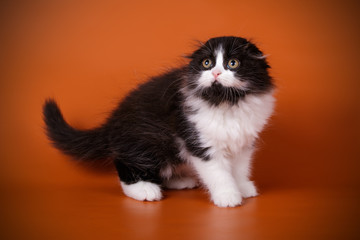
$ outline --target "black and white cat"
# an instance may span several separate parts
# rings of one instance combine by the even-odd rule
[[[130,93],[116,108],[102,126],[89,130],[76,130],[66,123],[55,101],[50,99],[46,101],[43,111],[48,136],[57,148],[70,155],[80,159],[112,159],[118,172],[124,193],[133,199],[152,201],[162,199],[162,187],[175,189],[194,188],[200,183],[207,188],[214,203],[221,207],[233,207],[241,204],[243,198],[257,196],[256,186],[249,179],[251,160],[256,139],[273,111],[274,103],[273,92],[274,86],[268,71],[269,66],[262,52],[252,43],[243,38],[233,37],[218,37],[209,40],[203,44],[190,56],[188,65],[151,79]]]

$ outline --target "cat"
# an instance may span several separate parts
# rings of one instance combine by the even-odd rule
[[[199,45],[198,49],[188,56],[188,64],[151,79],[130,92],[101,126],[90,130],[79,130],[72,127],[65,121],[56,102],[52,99],[47,99],[43,108],[43,112],[47,135],[56,148],[78,159],[91,160],[112,159],[119,176],[124,195],[142,201],[154,201],[162,199],[162,188],[175,189],[195,188],[200,184],[208,190],[213,203],[220,207],[234,207],[241,204],[243,198],[253,197],[258,194],[253,181],[249,180],[252,155],[254,151],[256,139],[272,114],[275,100],[273,96],[275,86],[268,70],[269,66],[265,55],[251,42],[244,38],[228,36],[212,38]]]

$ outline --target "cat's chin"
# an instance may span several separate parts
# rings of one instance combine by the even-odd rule
[[[215,106],[219,105],[223,103],[227,103],[231,105],[235,105],[236,104],[242,99],[246,96],[247,92],[244,90],[232,87],[226,87],[219,83],[214,83],[210,86],[202,89],[197,92],[197,96],[210,103],[210,105],[215,105]]]
[[[220,83],[216,81],[214,82],[213,82],[211,86],[206,89],[205,92],[207,91],[211,91],[213,95],[220,95],[224,94],[225,90],[226,92],[225,86],[224,86]]]

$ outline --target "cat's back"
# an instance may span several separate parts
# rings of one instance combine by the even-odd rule
[[[184,68],[177,68],[179,69],[174,69],[165,73],[151,78],[130,92],[120,103],[113,113],[109,120],[110,121],[116,121],[128,119],[132,121],[136,118],[146,119],[167,120],[178,108],[180,104],[179,94],[179,90],[181,86],[183,77],[185,72]]]

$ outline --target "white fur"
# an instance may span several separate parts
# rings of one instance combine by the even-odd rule
[[[209,161],[205,161],[196,157],[191,157],[189,160],[194,166],[198,173],[201,179],[209,191],[210,193],[211,199],[217,206],[222,207],[234,207],[241,204],[242,200],[241,194],[237,186],[234,178],[231,173],[231,167],[230,162],[223,158],[212,159]]]
[[[164,180],[163,183],[164,186],[169,189],[191,189],[197,187],[199,184],[196,174],[191,166],[187,163],[183,164],[181,164],[176,166],[172,168],[168,166],[160,171],[160,173]],[[178,141],[180,145],[181,140],[179,138]],[[180,149],[184,149],[182,146]]]
[[[126,184],[122,181],[121,184],[124,194],[134,199],[141,201],[156,201],[161,199],[162,195],[160,187],[156,184],[150,182],[140,181],[139,182],[132,184]]]
[[[172,178],[165,181],[164,182],[164,186],[169,189],[190,189],[194,188],[198,186],[198,182],[197,182],[196,178],[192,177],[178,177],[176,178]]]
[[[172,165],[167,165],[167,166],[161,169],[160,172],[160,176],[164,179],[170,179],[173,174],[173,170],[171,166]]]
[[[239,182],[238,185],[239,189],[241,193],[244,198],[254,197],[258,195],[257,190],[255,186],[253,181],[247,181],[245,182]]]
[[[233,157],[242,152],[245,147],[251,146],[261,130],[262,130],[273,110],[274,100],[272,93],[259,95],[248,95],[236,105],[231,105],[224,103],[218,106],[212,106],[202,99],[192,96],[188,96],[186,104],[194,113],[189,115],[188,119],[195,124],[196,128],[199,132],[200,140],[204,148],[205,147],[210,147],[213,149],[208,153],[213,157]]]
[[[237,104],[232,106],[225,103],[218,106],[212,106],[203,100],[199,98],[189,95],[186,100],[186,107],[190,108],[192,113],[188,116],[188,120],[194,124],[199,134],[200,140],[202,147],[210,147],[208,154],[211,160],[205,161],[193,156],[184,149],[181,150],[181,156],[186,158],[195,168],[201,179],[209,191],[213,202],[220,207],[232,207],[241,204],[242,197],[249,197],[256,196],[257,192],[253,182],[249,181],[251,158],[253,151],[253,144],[259,133],[263,128],[271,114],[274,106],[274,99],[271,93],[260,95],[248,95]]]
[[[239,189],[242,194],[242,196],[246,198],[249,197],[253,197],[258,195],[256,188],[253,182],[249,180],[251,164],[252,155],[254,151],[254,147],[253,146],[249,146],[243,148],[240,154],[237,155],[232,159],[233,163],[233,169],[232,174],[233,174],[238,185]]]

